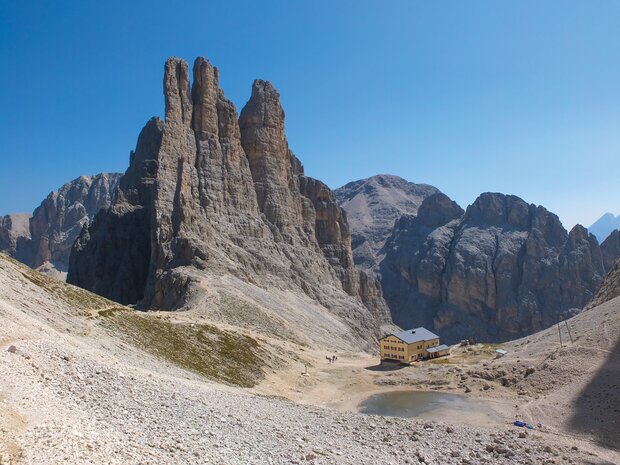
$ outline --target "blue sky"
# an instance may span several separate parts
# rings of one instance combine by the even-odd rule
[[[140,129],[151,116],[163,114],[162,77],[164,60],[172,54],[190,61],[202,54],[219,67],[223,89],[239,110],[248,99],[254,78],[270,79],[280,92],[286,113],[289,144],[305,165],[307,174],[336,187],[349,181],[381,173],[397,174],[411,181],[433,184],[465,207],[482,191],[511,193],[556,212],[568,228],[578,222],[588,225],[606,211],[620,214],[620,1],[362,1],[188,2],[67,0],[63,1],[0,2],[0,102],[0,213],[32,210],[51,190],[82,174],[125,170]]]

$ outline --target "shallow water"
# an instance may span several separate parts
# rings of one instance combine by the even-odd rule
[[[489,402],[470,398],[463,395],[439,392],[419,391],[393,391],[371,396],[358,406],[361,413],[387,416],[408,417],[414,417],[432,420],[450,421],[480,425],[502,422],[502,418],[497,411],[492,408]]]

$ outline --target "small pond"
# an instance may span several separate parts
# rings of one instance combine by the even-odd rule
[[[358,406],[361,413],[387,416],[406,417],[415,417],[423,419],[480,425],[503,422],[503,420],[499,413],[491,407],[490,402],[470,398],[464,395],[440,392],[418,391],[393,391],[374,395],[368,398]]]

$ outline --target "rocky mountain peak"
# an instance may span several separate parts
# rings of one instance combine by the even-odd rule
[[[589,240],[591,235],[594,239],[594,235],[589,234],[588,230],[584,226],[577,224],[570,230],[569,235],[569,240],[573,241],[573,243],[584,240]]]
[[[241,113],[240,119],[242,131],[245,127],[257,126],[268,127],[284,131],[284,126],[285,114],[280,102],[280,95],[272,84],[268,81],[258,79],[253,82],[251,96]]]
[[[455,202],[443,193],[437,193],[426,198],[419,207],[417,215],[417,221],[426,226],[431,227],[439,227],[455,219],[459,218],[464,215],[464,210]]]
[[[219,74],[217,69],[205,58],[200,57],[195,60],[193,70],[193,83],[191,92],[193,105],[193,116],[192,127],[195,132],[198,139],[205,140],[210,136],[218,136],[220,128],[220,118],[218,114],[218,102],[223,96],[220,91],[219,84]],[[222,129],[226,128],[227,124],[224,123]],[[236,123],[236,116],[234,120]]]
[[[241,133],[241,143],[248,160],[260,210],[265,214],[269,222],[276,226],[288,241],[298,242],[299,229],[304,229],[303,204],[299,191],[295,184],[295,168],[292,162],[293,156],[289,148],[285,132],[284,120],[285,116],[281,106],[279,94],[269,82],[261,80],[254,80],[251,97],[240,113],[239,122]]]
[[[466,221],[471,224],[490,226],[507,226],[519,230],[527,230],[530,226],[530,220],[531,214],[529,205],[517,196],[498,193],[483,193],[476,199],[472,205],[468,207],[466,214]]]
[[[72,252],[68,281],[123,303],[138,303],[142,308],[179,309],[211,299],[209,289],[225,278],[247,287],[244,300],[270,289],[280,293],[285,289],[297,297],[295,302],[311,299],[324,319],[332,319],[343,337],[353,340],[351,330],[367,342],[389,318],[377,281],[355,270],[353,265],[349,227],[332,191],[323,183],[303,175],[303,166],[288,148],[279,94],[269,82],[258,80],[252,85],[252,95],[238,118],[236,110],[219,86],[218,70],[202,57],[195,60],[191,86],[187,63],[177,58],[170,58],[164,68],[165,122],[152,118],[141,132],[128,169],[121,183],[120,194],[112,207],[99,213],[91,227],[81,235]],[[297,311],[286,305],[261,300],[255,311],[266,306],[281,319],[290,319]],[[219,310],[218,317],[238,323],[237,308]]]
[[[338,204],[347,212],[347,218],[352,230],[352,244],[355,263],[364,269],[373,269],[381,260],[383,256],[381,252],[396,220],[404,215],[416,215],[424,199],[439,192],[437,188],[424,184],[416,184],[394,175],[381,174],[372,177],[349,183],[335,191]]]
[[[164,76],[165,114],[165,118],[167,122],[178,122],[188,125],[191,123],[192,115],[192,100],[190,90],[190,82],[188,64],[182,59],[175,57],[171,57],[166,62]]]
[[[398,222],[385,246],[385,257],[380,266],[382,286],[396,324],[406,327],[424,325],[436,329],[447,341],[472,336],[486,340],[505,340],[528,334],[548,326],[565,317],[570,309],[581,308],[588,303],[600,285],[606,270],[597,240],[578,224],[569,234],[562,226],[559,218],[542,207],[528,204],[516,196],[485,192],[477,198],[461,218],[458,210],[443,194],[435,194],[424,201],[416,217],[405,217]]]

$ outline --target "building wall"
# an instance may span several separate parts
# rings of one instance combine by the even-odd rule
[[[439,337],[428,341],[422,341],[410,344],[407,344],[394,336],[390,335],[380,340],[380,355],[382,360],[387,359],[398,360],[402,362],[410,362],[417,359],[421,356],[428,356],[426,349],[439,345]]]
[[[409,345],[409,349],[407,361],[415,360],[422,356],[426,357],[429,354],[425,351],[429,348],[439,345],[439,338],[437,338],[427,341],[422,341],[410,344]]]
[[[428,354],[432,357],[430,358],[436,358],[448,355],[449,353],[449,348],[435,353],[433,354]]]
[[[402,341],[394,336],[387,336],[379,341],[380,345],[380,351],[381,359],[388,359],[399,360],[403,362],[408,361],[407,356],[407,345]]]

